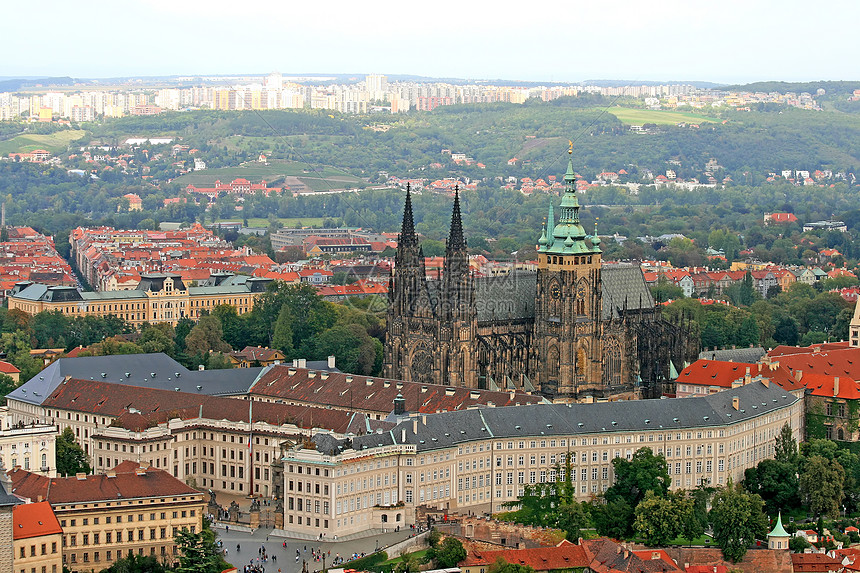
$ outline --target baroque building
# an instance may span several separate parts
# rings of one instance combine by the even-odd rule
[[[388,328],[384,363],[386,376],[428,383],[490,389],[515,389],[537,391],[550,398],[582,399],[621,396],[659,397],[669,380],[670,365],[681,365],[693,353],[683,327],[662,319],[638,266],[603,264],[599,237],[587,233],[581,223],[573,167],[569,159],[558,222],[551,202],[546,223],[538,240],[537,272],[517,271],[505,276],[471,277],[469,270],[467,244],[463,231],[459,195],[456,191],[442,277],[438,280],[426,280],[424,257],[415,232],[410,191],[408,187],[394,270],[389,283]]]

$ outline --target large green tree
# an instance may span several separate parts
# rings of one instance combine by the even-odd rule
[[[669,489],[671,482],[665,458],[661,455],[655,455],[649,447],[643,447],[636,451],[630,460],[620,457],[612,459],[615,477],[615,481],[604,494],[605,500],[612,501],[619,499],[623,500],[635,508],[638,503],[643,500],[647,492],[652,491],[657,497],[665,497]]]
[[[431,548],[428,552],[428,557],[436,562],[436,568],[448,568],[455,567],[466,558],[466,551],[462,543],[457,539],[453,537],[447,537],[435,548]]]
[[[746,469],[743,485],[751,493],[757,494],[764,500],[769,514],[774,514],[780,511],[785,511],[797,506],[799,502],[797,468],[796,464],[770,459],[764,459],[757,466]]]
[[[843,489],[845,474],[843,467],[834,459],[828,459],[820,455],[814,455],[806,460],[799,480],[800,490],[804,500],[809,506],[811,512],[815,515],[834,517],[839,515],[844,494]]]
[[[201,531],[193,533],[186,529],[180,530],[174,539],[178,547],[179,555],[179,566],[175,571],[179,573],[219,573],[228,568],[228,564],[223,559],[216,545],[214,532],[205,526]]]
[[[168,571],[155,555],[141,555],[132,553],[128,556],[118,560],[111,564],[111,566],[102,570],[102,573],[168,573]]]
[[[712,504],[709,516],[713,529],[715,542],[721,548],[724,558],[737,563],[742,559],[757,536],[764,536],[767,532],[767,520],[763,511],[764,503],[758,495],[748,493],[738,485],[729,482],[725,487],[718,490],[712,500]]]
[[[650,546],[663,546],[682,534],[684,521],[691,516],[693,507],[692,501],[683,495],[671,495],[664,497],[659,497],[652,491],[647,491],[645,498],[635,507],[635,515],[634,530],[644,538],[646,544]]]
[[[69,426],[56,438],[56,462],[58,475],[68,476],[72,476],[78,473],[89,473],[91,470],[87,457],[80,445],[76,442],[73,430]]]

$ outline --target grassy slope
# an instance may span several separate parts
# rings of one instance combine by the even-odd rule
[[[55,154],[66,151],[70,143],[75,140],[79,139],[85,135],[84,130],[65,130],[50,134],[23,134],[6,141],[0,141],[0,155],[6,155],[10,153],[18,153],[31,152],[37,149],[45,149]]]
[[[682,122],[692,123],[711,122],[716,122],[719,120],[694,113],[675,111],[650,110],[618,107],[613,107],[606,110],[625,124],[631,124],[640,125],[646,123],[652,123],[660,125],[673,125]]]

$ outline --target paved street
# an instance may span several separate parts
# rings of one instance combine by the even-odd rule
[[[378,542],[380,549],[409,537],[411,531],[392,532],[355,540],[334,542],[330,541],[316,542],[281,537],[269,536],[267,542],[267,535],[271,530],[257,530],[252,534],[234,530],[226,531],[223,526],[216,527],[219,540],[223,541],[223,546],[227,551],[226,560],[238,568],[241,573],[243,567],[259,556],[258,550],[264,545],[269,556],[268,562],[264,564],[266,573],[296,573],[301,571],[303,558],[308,560],[308,570],[312,572],[322,570],[322,562],[314,562],[311,553],[313,549],[321,549],[326,552],[326,565],[329,566],[336,555],[347,558],[354,553],[369,553],[374,551]],[[300,551],[299,561],[296,562],[296,549]],[[287,548],[283,547],[283,541],[287,541]],[[241,548],[236,551],[237,543]],[[272,560],[273,555],[277,561]]]

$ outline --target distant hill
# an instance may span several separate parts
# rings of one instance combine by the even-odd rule
[[[70,77],[48,77],[44,78],[21,78],[7,79],[0,81],[0,92],[14,92],[26,87],[32,87],[37,85],[48,86],[56,86],[73,85],[76,81]]]
[[[789,92],[802,93],[800,92],[814,93],[821,88],[825,89],[828,95],[833,95],[839,93],[850,93],[857,89],[860,89],[860,81],[824,81],[802,82],[787,82],[777,81],[757,82],[748,84],[727,86],[721,88],[727,91],[776,92],[782,93]]]

